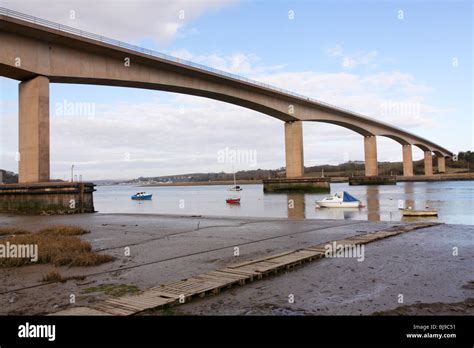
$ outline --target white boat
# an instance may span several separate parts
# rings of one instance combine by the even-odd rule
[[[341,193],[337,193],[333,196],[328,197],[316,202],[317,206],[321,207],[330,208],[357,208],[361,207],[361,202],[357,199],[345,191]]]
[[[234,186],[233,187],[228,190],[230,191],[242,191],[242,188],[240,186],[236,185],[235,171],[233,174],[234,184]]]

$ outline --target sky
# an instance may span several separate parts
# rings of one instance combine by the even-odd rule
[[[473,6],[471,1],[269,1],[228,1],[74,0],[66,1],[50,0],[36,1],[0,0],[0,6],[172,55],[267,83],[367,115],[424,137],[454,152],[473,150]],[[210,99],[164,92],[107,86],[50,84],[51,178],[69,179],[71,164],[83,180],[120,179],[188,173],[281,168],[284,164],[284,122],[261,113]],[[305,165],[336,164],[351,160],[363,160],[363,138],[353,131],[334,125],[305,121],[303,128]],[[17,172],[18,130],[18,81],[0,77],[0,168]],[[378,161],[402,161],[401,144],[384,137],[377,137]],[[413,147],[414,160],[423,158],[422,151]],[[238,155],[223,161],[219,156],[224,153]]]

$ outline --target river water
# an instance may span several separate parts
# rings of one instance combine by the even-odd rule
[[[402,182],[395,185],[367,186],[350,186],[346,183],[331,183],[331,195],[335,192],[347,191],[362,201],[366,208],[339,209],[316,208],[314,203],[329,194],[275,193],[264,194],[262,185],[242,185],[243,191],[237,193],[241,197],[241,203],[237,205],[227,204],[224,200],[236,193],[228,191],[228,186],[217,185],[213,186],[180,186],[160,187],[108,186],[98,186],[94,197],[95,209],[101,213],[179,214],[188,215],[269,217],[292,218],[329,219],[387,221],[435,221],[459,224],[474,224],[474,184],[470,181],[451,181],[447,182]],[[410,218],[402,217],[398,209],[400,199],[405,206],[410,206],[414,209],[423,209],[427,207],[437,209],[439,216],[435,218]],[[131,201],[130,196],[139,191],[145,191],[154,195],[152,201]]]

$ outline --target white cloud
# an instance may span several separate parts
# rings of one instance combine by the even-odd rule
[[[232,4],[235,0],[201,0],[197,1],[189,0],[141,0],[127,1],[105,0],[98,1],[92,0],[65,0],[61,1],[53,0],[32,1],[2,0],[2,6],[10,9],[97,34],[125,41],[136,41],[145,38],[150,39],[158,43],[166,43],[181,32],[185,36],[196,32],[196,30],[186,31],[184,27],[205,12],[219,9]]]
[[[342,45],[338,44],[336,44],[336,45],[328,47],[325,50],[326,54],[332,57],[337,57],[342,56],[343,52],[343,50]]]
[[[360,65],[369,65],[371,68],[376,66],[375,62],[378,56],[378,51],[368,51],[370,52],[363,51],[359,51],[351,55],[347,55],[342,58],[342,64],[343,68],[350,69],[354,68]]]
[[[158,98],[145,103],[122,103],[118,105],[107,105],[104,112],[90,120],[53,117],[51,124],[53,142],[52,148],[61,151],[52,151],[53,166],[57,172],[63,172],[74,160],[79,171],[103,177],[110,177],[106,167],[120,168],[120,175],[131,177],[147,174],[170,174],[183,172],[232,170],[231,166],[223,165],[217,162],[217,152],[225,147],[253,149],[258,152],[258,165],[270,167],[281,165],[283,150],[280,156],[275,156],[273,152],[277,145],[283,146],[283,138],[275,142],[274,135],[282,132],[282,125],[278,121],[252,111],[213,101],[204,101],[194,104],[185,104],[183,108],[175,107],[178,103],[174,100],[167,102]],[[83,152],[84,147],[98,149],[99,153]],[[266,139],[260,139],[260,135],[266,135]]]
[[[286,66],[283,64],[279,65],[267,66],[263,65],[260,57],[254,54],[238,53],[227,55],[223,55],[216,53],[205,55],[195,55],[185,49],[178,49],[168,53],[172,56],[187,60],[210,67],[216,69],[244,76],[250,76],[258,74],[267,74],[271,72],[281,71]]]
[[[324,51],[329,57],[340,59],[342,68],[347,70],[355,68],[360,66],[364,66],[368,67],[372,69],[377,67],[377,64],[379,61],[390,62],[394,60],[390,58],[385,58],[381,59],[377,50],[366,51],[364,50],[360,50],[353,53],[346,53],[342,45],[341,44],[337,44],[325,48]]]
[[[268,75],[261,75],[255,76],[258,80],[308,96],[312,98],[370,116],[406,129],[416,130],[421,127],[427,128],[436,126],[436,117],[445,110],[426,104],[425,100],[430,88],[421,83],[417,82],[411,74],[401,74],[397,71],[387,72],[381,74],[363,75],[351,73],[321,73],[309,71],[296,73],[281,72]],[[388,110],[384,106],[390,102],[399,106],[398,110],[410,110],[412,113],[408,114],[400,113],[394,106]],[[415,104],[412,109],[408,107]]]

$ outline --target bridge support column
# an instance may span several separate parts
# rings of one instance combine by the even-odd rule
[[[442,156],[437,156],[438,168],[438,172],[440,173],[444,173],[446,172],[445,163],[445,157],[441,155]]]
[[[402,145],[403,157],[403,175],[406,176],[413,176],[413,169],[412,150],[412,146],[409,144],[405,144],[407,145]]]
[[[429,151],[424,151],[424,161],[425,175],[427,176],[431,176],[433,175],[432,156],[432,152],[428,150]]]
[[[377,155],[376,137],[374,136],[364,136],[365,162],[365,176],[378,176]]]
[[[50,141],[49,126],[49,79],[43,76],[39,76],[30,80],[19,83],[19,152],[20,156],[19,161],[19,183],[46,182],[50,180],[50,154],[49,145]]]
[[[302,125],[302,121],[293,121],[285,123],[285,145],[286,167],[286,177],[289,178],[302,177],[304,173],[303,139]]]

